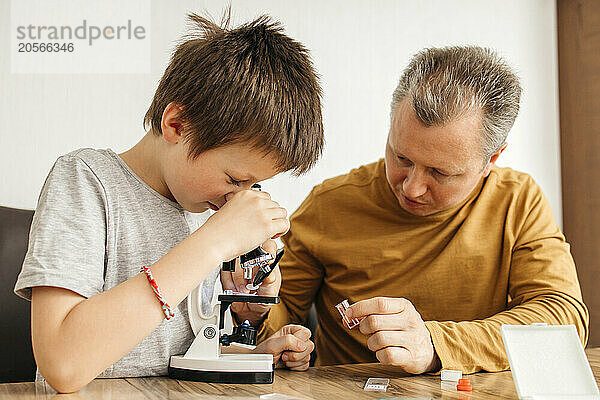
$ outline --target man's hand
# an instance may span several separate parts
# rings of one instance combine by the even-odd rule
[[[244,320],[248,320],[252,326],[256,327],[260,325],[265,317],[271,306],[270,304],[238,303],[232,303],[230,307],[232,314],[238,323],[242,323]],[[243,278],[243,271],[239,264],[239,259],[236,259],[236,272],[221,271],[221,282],[224,290],[232,290],[244,293],[250,292],[246,287],[247,283],[253,283]],[[281,285],[281,273],[278,265],[263,282],[259,287],[256,293],[262,296],[277,296]],[[261,247],[274,256],[277,249],[275,241],[271,240],[267,240]],[[258,268],[254,267],[253,276],[255,276]]]
[[[273,354],[274,358],[274,363],[278,368],[285,367],[297,371],[303,371],[308,369],[311,353],[314,348],[314,344],[310,339],[311,334],[310,330],[302,326],[289,324],[285,326],[270,337],[259,344],[253,351],[253,353],[262,353]]]
[[[369,337],[367,341],[368,348],[376,353],[377,359],[384,364],[399,366],[408,373],[419,374],[440,369],[439,359],[434,350],[430,334],[425,325],[420,315],[410,301],[404,298],[395,298],[377,297],[353,303],[347,311],[348,318],[359,318],[360,322],[360,331]]]

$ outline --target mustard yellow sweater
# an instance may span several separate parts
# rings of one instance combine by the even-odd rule
[[[344,327],[334,306],[347,297],[350,303],[377,296],[403,297],[411,301],[423,318],[443,367],[465,372],[506,370],[509,366],[500,334],[501,324],[529,324],[535,322],[575,325],[584,344],[588,333],[588,311],[583,303],[574,263],[565,239],[555,221],[549,204],[538,186],[529,175],[506,168],[494,167],[488,177],[482,180],[468,198],[455,208],[425,217],[411,215],[400,207],[386,180],[384,159],[317,185],[291,218],[291,229],[284,239],[286,252],[281,264],[283,282],[280,293],[281,303],[272,308],[260,334],[264,338],[288,323],[304,323],[312,302],[316,305],[319,323],[315,339],[319,365],[368,362],[377,362],[375,354],[366,347],[367,337],[357,329],[349,330]]]

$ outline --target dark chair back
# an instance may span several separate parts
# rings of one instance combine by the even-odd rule
[[[0,316],[0,331],[2,347],[0,354],[0,383],[34,381],[35,377],[36,366],[33,355],[31,342],[30,309],[29,302],[20,298],[14,294],[13,290],[27,250],[29,232],[34,211],[0,207]]]
[[[315,334],[318,327],[318,318],[315,305],[313,302],[305,323],[304,326],[310,329],[311,333],[311,339],[314,343],[315,339]],[[315,348],[311,354],[310,366],[314,366],[316,361],[317,355]]]

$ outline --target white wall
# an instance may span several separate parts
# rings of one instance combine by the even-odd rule
[[[400,73],[411,56],[423,47],[462,44],[475,44],[494,48],[514,66],[520,75],[524,89],[521,112],[509,137],[509,146],[498,164],[528,172],[536,179],[548,197],[558,221],[562,219],[560,181],[555,0],[428,0],[330,1],[264,0],[232,1],[234,22],[244,22],[266,12],[283,22],[288,35],[302,42],[310,49],[324,89],[324,119],[327,143],[324,155],[317,167],[305,176],[297,179],[284,175],[265,185],[275,198],[293,212],[313,186],[328,177],[343,173],[356,166],[382,157],[388,128],[389,102]],[[174,41],[185,31],[185,12],[208,10],[218,20],[225,4],[221,1],[152,1],[152,56],[151,74],[117,75],[104,74],[56,75],[18,75],[10,73],[9,40],[10,1],[0,0],[0,196],[0,205],[34,209],[45,176],[58,156],[80,147],[111,148],[119,153],[134,145],[144,133],[141,121],[168,60]]]

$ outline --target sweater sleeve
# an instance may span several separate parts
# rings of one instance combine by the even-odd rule
[[[527,192],[518,199],[518,209],[523,211],[514,213],[522,218],[515,217],[513,221],[507,221],[514,236],[509,278],[509,296],[506,310],[481,320],[455,322],[451,321],[426,321],[425,323],[431,335],[434,346],[444,368],[461,370],[466,373],[473,373],[481,370],[488,371],[501,371],[509,368],[500,332],[501,324],[529,324],[537,322],[544,322],[553,325],[574,324],[583,344],[587,343],[589,318],[587,309],[583,302],[574,262],[570,252],[570,248],[554,219],[550,206],[538,186],[531,179]]]
[[[323,267],[314,255],[316,250],[322,230],[321,224],[320,211],[313,200],[315,195],[314,189],[297,210],[290,218],[290,229],[283,239],[285,247],[285,253],[280,263],[282,278],[282,284],[279,295],[281,302],[272,307],[259,333],[259,342],[265,339],[287,324],[304,324],[316,295],[322,283],[324,272]]]

